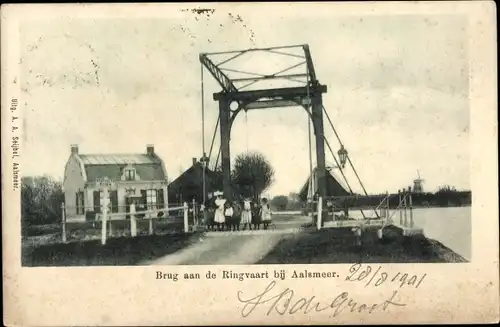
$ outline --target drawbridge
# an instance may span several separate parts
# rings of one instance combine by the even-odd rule
[[[233,124],[238,113],[272,108],[301,107],[306,111],[309,119],[309,157],[310,175],[307,188],[308,200],[314,221],[319,223],[318,228],[322,228],[325,223],[323,218],[333,203],[340,201],[346,202],[346,198],[360,196],[370,197],[323,103],[323,94],[327,93],[327,86],[319,82],[308,44],[249,49],[199,54],[201,66],[202,148],[203,156],[200,161],[204,163],[204,167],[209,167],[214,154],[214,142],[218,131],[220,138],[220,145],[212,169],[220,168],[223,178],[223,192],[225,197],[229,199],[233,196],[231,179],[230,138]],[[206,69],[221,88],[220,92],[213,93],[213,100],[218,102],[218,116],[207,156],[205,138],[204,72]],[[382,218],[379,210],[386,205],[383,199],[375,209],[359,208],[364,222],[377,220],[379,226],[387,226],[389,219],[389,205]],[[333,178],[337,183],[341,180],[340,193],[332,191],[329,182],[332,176],[328,169],[337,169],[341,179]],[[363,193],[356,196],[345,172],[348,168],[352,171]],[[325,136],[325,124],[331,129],[339,146],[339,150],[335,152],[330,141]],[[315,137],[314,147],[316,165],[313,170],[311,129]],[[326,149],[335,163],[332,167],[326,167]],[[263,65],[278,70],[263,72],[255,70]],[[268,56],[256,62],[249,60],[256,54]],[[203,202],[206,200],[205,182],[203,184]],[[352,222],[352,224],[360,226],[361,222]],[[285,83],[287,87],[276,87]],[[290,64],[282,66],[285,61]]]

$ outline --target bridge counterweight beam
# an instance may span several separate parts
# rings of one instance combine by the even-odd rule
[[[297,106],[299,104],[295,101],[291,100],[270,100],[266,101],[257,101],[247,104],[243,105],[246,110],[262,109],[274,108],[285,107]]]
[[[318,188],[319,196],[323,197],[327,196],[326,174],[325,151],[324,132],[323,117],[322,102],[322,98],[321,94],[316,94],[312,96],[312,118],[313,122],[316,141],[316,150],[317,172],[317,184]]]
[[[220,131],[221,143],[221,163],[223,178],[223,189],[224,195],[226,199],[231,200],[232,196],[231,186],[230,169],[230,138],[231,130],[230,117],[231,119],[230,102],[226,99],[220,99],[219,102]]]
[[[287,88],[268,89],[260,90],[243,91],[233,92],[222,92],[213,94],[213,98],[216,102],[221,99],[230,99],[234,101],[247,101],[251,102],[256,101],[262,98],[266,98],[275,99],[278,97],[304,97],[308,95],[308,91],[307,87],[289,87]],[[310,88],[310,94],[321,94],[327,92],[327,85],[318,85]]]

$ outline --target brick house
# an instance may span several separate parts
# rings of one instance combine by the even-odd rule
[[[101,206],[104,202],[103,193],[97,188],[96,180],[107,178],[113,181],[116,186],[109,192],[107,202],[113,214],[123,212],[125,217],[130,205],[133,201],[141,208],[162,208],[168,206],[168,187],[168,177],[163,160],[155,153],[153,145],[147,145],[145,153],[125,154],[80,154],[77,145],[72,145],[70,156],[65,167],[63,187],[65,200],[66,217],[68,221],[81,221],[94,219],[95,214],[101,212]]]

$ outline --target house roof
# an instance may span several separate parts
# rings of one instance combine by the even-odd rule
[[[169,196],[173,197],[178,194],[182,194],[184,198],[190,199],[193,198],[200,202],[203,197],[203,165],[198,161],[185,171],[173,181],[169,184],[168,189]],[[205,168],[206,179],[205,180],[206,185],[205,186],[207,192],[212,192],[216,190],[222,190],[223,184],[222,182],[223,178],[221,173],[212,170],[208,168]],[[233,188],[233,194],[237,193],[235,188]]]
[[[99,178],[104,178],[106,177],[112,180],[120,180],[123,173],[123,169],[128,166],[132,166],[141,180],[167,180],[167,174],[163,162],[159,156],[155,154],[78,154],[77,156],[85,173],[87,181],[94,181]]]
[[[174,190],[187,184],[201,185],[202,181],[203,167],[199,161],[185,171],[173,181],[169,185],[169,189]],[[208,168],[205,168],[206,183],[210,186],[218,187],[218,181],[221,177],[220,174]]]
[[[326,171],[327,185],[327,196],[347,196],[352,194],[347,190],[348,188],[332,171]],[[309,188],[309,183],[311,176],[310,176],[302,187],[299,193],[299,198],[304,201],[307,199]],[[313,170],[313,177],[316,172],[317,168]],[[315,188],[313,194],[318,190]]]
[[[140,164],[150,164],[161,163],[161,159],[154,155],[142,154],[83,154],[79,155],[85,165],[117,165]]]

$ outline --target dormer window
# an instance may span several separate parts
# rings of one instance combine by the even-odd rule
[[[125,180],[130,181],[132,181],[136,180],[136,173],[135,169],[131,168],[127,168],[124,170]]]

